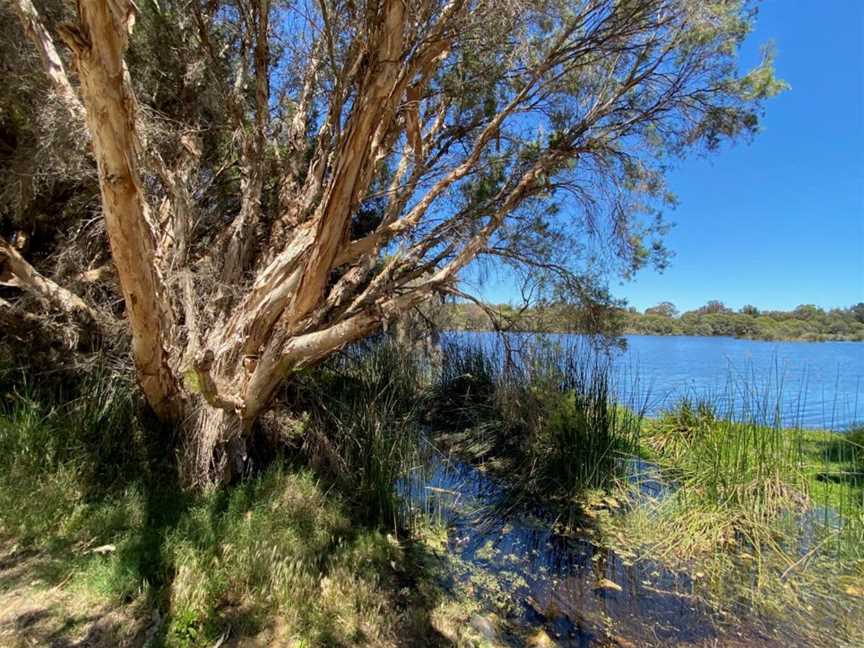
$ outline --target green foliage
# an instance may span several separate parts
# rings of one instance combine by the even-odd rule
[[[439,374],[431,389],[430,405],[431,413],[430,418],[438,424],[442,424],[453,429],[466,428],[483,423],[495,416],[496,391],[501,379],[493,359],[480,347],[455,344],[447,344],[444,348],[444,355]]]
[[[609,488],[611,481],[618,473],[616,465],[625,454],[633,451],[637,430],[630,426],[625,411],[609,403],[608,385],[602,378],[591,384],[587,393],[579,393],[574,388],[554,397],[547,396],[540,401],[548,408],[547,420],[541,423],[542,433],[535,434],[526,460],[535,472],[529,476],[534,483],[531,489],[540,492],[545,490],[553,493],[577,493],[590,489]]]
[[[839,433],[781,428],[758,418],[734,419],[721,415],[712,403],[685,400],[656,419],[644,421],[644,453],[658,466],[671,489],[656,498],[637,491],[625,515],[608,520],[607,536],[625,544],[621,549],[687,569],[694,577],[688,594],[729,615],[742,604],[757,612],[760,622],[780,621],[795,627],[815,645],[831,640],[855,646],[861,639],[859,589],[864,561],[864,512],[863,467],[855,462],[855,448],[861,432]]]
[[[74,516],[76,503],[96,493],[123,489],[131,481],[146,474],[150,469],[150,448],[145,441],[146,431],[139,418],[133,387],[127,376],[108,376],[105,371],[95,370],[74,390],[38,390],[26,384],[15,385],[0,407],[0,530],[31,540],[57,529],[66,516]],[[56,405],[45,405],[47,398],[56,399]]]
[[[634,310],[613,309],[601,316],[608,334],[680,335],[721,336],[768,340],[786,339],[819,341],[836,340],[864,341],[864,322],[859,321],[856,308],[824,310],[812,305],[803,305],[790,312],[774,311],[762,311],[751,305],[744,306],[738,313],[733,311],[718,301],[712,301],[701,308],[678,315],[673,303],[665,302],[649,308],[642,315]],[[592,332],[596,330],[590,324],[592,313],[578,306],[550,305],[550,306],[526,309],[513,318],[511,330],[554,332]],[[471,304],[455,303],[441,306],[441,326],[455,330],[494,330],[493,322],[483,310]],[[505,316],[512,307],[499,305],[491,308]]]
[[[325,495],[311,474],[276,467],[230,491],[197,500],[167,535],[164,550],[175,571],[171,589],[172,622],[167,632],[167,645],[211,646],[228,623],[244,623],[249,631],[255,631],[264,620],[278,614],[294,636],[313,645],[356,640],[370,615],[377,614],[387,600],[375,581],[390,568],[391,561],[402,561],[401,550],[375,531],[357,533],[352,527],[345,508],[331,495]],[[380,617],[375,631],[388,631],[392,618]],[[232,618],[230,607],[243,605],[242,619]],[[221,611],[227,605],[228,615]]]
[[[38,556],[27,575],[115,605],[132,601],[160,607],[166,622],[157,640],[170,647],[212,646],[229,628],[232,636],[255,634],[279,619],[269,638],[276,644],[337,645],[392,645],[400,618],[394,602],[398,570],[403,570],[406,559],[401,547],[374,528],[357,528],[351,503],[324,488],[313,473],[278,462],[262,473],[231,487],[203,493],[186,493],[179,487],[171,460],[156,453],[161,430],[140,417],[128,384],[117,377],[99,372],[71,392],[29,391],[20,386],[0,403],[0,535],[33,550]]]
[[[855,561],[864,560],[860,552],[861,515],[864,504],[864,455],[861,451],[862,432],[834,433],[785,428],[756,416],[739,420],[720,415],[710,401],[693,402],[687,398],[655,419],[645,421],[643,439],[646,455],[660,467],[675,487],[673,494],[658,507],[664,524],[685,526],[687,532],[669,535],[667,549],[685,557],[700,552],[709,552],[744,543],[758,552],[768,547],[781,553],[796,551],[799,534],[814,533],[822,540],[818,550]],[[812,515],[818,511],[831,511],[835,518]],[[754,406],[752,412],[771,410]]]
[[[631,312],[626,314],[625,330],[630,333],[662,335],[717,335],[756,339],[853,340],[864,340],[864,328],[855,319],[853,309],[834,309],[827,311],[812,305],[800,306],[791,312],[761,311],[749,304],[736,313],[719,302],[710,302],[705,306],[677,317],[669,317],[661,320],[646,311],[645,315]]]
[[[503,366],[493,360],[494,354],[483,348],[449,343],[445,348],[439,380],[433,388],[433,426],[450,432],[458,451],[475,460],[499,466],[506,482],[518,492],[567,501],[577,501],[587,490],[609,488],[619,474],[622,455],[636,450],[640,417],[623,406],[613,394],[609,358],[588,347],[565,347],[540,345],[519,350],[518,358]]]
[[[851,447],[851,452],[853,460],[860,467],[864,468],[864,427],[858,427],[848,433],[846,438]]]
[[[693,401],[686,397],[675,407],[664,412],[655,420],[649,422],[646,426],[645,441],[652,449],[666,457],[680,459],[697,443],[701,443],[717,421],[718,417],[711,403],[706,400]]]
[[[698,499],[699,505],[723,512],[724,525],[714,525],[718,539],[731,541],[736,534],[743,534],[754,546],[769,541],[772,525],[782,514],[801,511],[810,494],[801,447],[800,432],[754,422],[738,422],[717,416],[711,407],[703,403],[695,407],[687,400],[647,426],[646,438],[659,465],[668,471],[678,487],[675,497]]]

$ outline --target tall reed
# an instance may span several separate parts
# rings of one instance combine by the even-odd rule
[[[293,403],[308,414],[303,432],[303,451],[310,461],[343,488],[374,522],[398,526],[399,497],[397,487],[399,480],[416,461],[421,432],[419,420],[423,409],[422,381],[423,361],[413,353],[388,338],[383,338],[372,343],[352,348],[323,366],[298,376],[294,388]]]
[[[556,344],[541,340],[516,350],[449,343],[444,350],[441,375],[433,390],[433,427],[459,433],[457,449],[475,460],[489,460],[500,466],[508,482],[524,493],[540,493],[549,498],[572,500],[587,490],[609,488],[620,476],[621,458],[637,449],[641,414],[636,409],[627,407],[616,394],[611,361],[608,355],[585,342]]]

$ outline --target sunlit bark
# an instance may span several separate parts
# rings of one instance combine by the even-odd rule
[[[156,261],[157,251],[153,228],[139,173],[140,146],[136,122],[136,103],[123,57],[135,16],[134,5],[129,1],[81,0],[78,4],[79,24],[63,28],[63,37],[75,54],[94,152],[98,165],[103,211],[114,262],[123,294],[132,337],[133,355],[142,389],[154,411],[162,417],[170,418],[176,415],[178,394],[176,378],[169,365],[169,349],[172,320],[166,293]]]
[[[99,170],[102,210],[133,341],[133,353],[144,395],[159,416],[184,422],[191,481],[218,480],[242,465],[246,438],[284,380],[437,294],[455,293],[459,274],[477,257],[489,256],[572,274],[566,261],[547,258],[543,240],[530,250],[500,234],[515,217],[548,226],[525,215],[556,192],[566,193],[590,222],[606,203],[612,239],[632,265],[639,236],[631,228],[629,194],[654,201],[664,188],[639,155],[662,140],[675,153],[698,142],[747,130],[757,101],[773,92],[771,84],[741,86],[751,98],[746,106],[727,65],[741,32],[734,3],[710,2],[584,0],[572,3],[468,0],[308,0],[289,22],[271,0],[242,0],[227,13],[219,2],[172,6],[194,25],[194,64],[218,94],[220,122],[201,127],[177,117],[171,146],[151,146],[141,140],[149,125],[139,112],[124,58],[137,10],[131,0],[78,0],[78,22],[61,30],[74,55],[83,107],[30,0],[14,0],[25,31],[40,53],[46,71],[74,120],[85,116]],[[52,299],[57,307],[85,312],[88,306],[34,274],[12,269],[30,289]],[[285,51],[297,49],[292,85],[277,80],[285,74]],[[376,212],[369,225],[352,234],[363,209]],[[232,175],[211,200],[207,193],[227,168]],[[297,42],[285,43],[284,32],[297,27]]]

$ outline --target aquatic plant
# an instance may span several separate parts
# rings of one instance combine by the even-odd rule
[[[621,457],[637,449],[641,414],[638,408],[626,407],[615,394],[611,363],[607,354],[589,344],[556,345],[541,341],[513,351],[450,343],[445,347],[439,380],[431,390],[432,427],[449,432],[444,440],[469,460],[485,462],[502,474],[517,496],[541,493],[548,498],[576,502],[586,490],[611,487],[620,475]]]
[[[453,430],[464,429],[496,418],[496,401],[504,380],[499,363],[494,361],[492,355],[479,345],[463,344],[451,341],[443,345],[440,369],[429,390],[429,418],[435,427]]]
[[[717,420],[717,414],[713,405],[709,400],[685,397],[676,406],[666,410],[654,420],[646,423],[643,439],[650,448],[664,456],[680,457],[695,443],[702,440]]]
[[[857,597],[864,592],[860,585],[864,574],[864,503],[855,455],[856,443],[842,434],[782,426],[772,399],[781,396],[763,391],[737,417],[720,409],[729,399],[718,398],[700,403],[685,399],[655,419],[644,421],[643,450],[672,487],[654,498],[639,491],[623,514],[602,519],[603,537],[617,549],[657,560],[693,575],[691,596],[719,611],[721,623],[736,618],[736,610],[743,602],[771,632],[780,624],[819,644],[829,637],[840,645],[858,645],[864,638],[864,629],[857,620],[864,609]],[[741,391],[759,392],[749,387]]]

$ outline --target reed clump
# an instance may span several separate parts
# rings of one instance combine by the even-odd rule
[[[754,612],[769,634],[776,625],[794,629],[817,645],[826,641],[826,628],[831,628],[831,639],[841,645],[858,645],[864,638],[859,619],[864,610],[859,596],[864,578],[864,506],[856,462],[856,436],[781,426],[778,417],[734,416],[734,412],[722,412],[716,403],[726,400],[696,402],[687,398],[658,416],[644,422],[642,452],[658,469],[670,487],[656,498],[639,493],[639,483],[630,484],[633,505],[622,515],[604,519],[603,537],[618,549],[658,561],[691,574],[691,595],[718,611],[720,624],[736,618],[736,611],[742,604]],[[746,412],[771,412],[772,408],[744,408]]]
[[[396,528],[402,523],[398,516],[401,507],[398,486],[400,481],[417,462],[422,433],[421,420],[425,407],[425,360],[418,354],[384,338],[373,343],[354,347],[322,366],[298,375],[285,399],[303,422],[298,438],[302,457],[326,479],[334,483],[354,504],[358,515],[370,522]]]
[[[654,420],[646,423],[645,439],[652,458],[675,484],[674,498],[677,502],[681,519],[688,519],[687,511],[705,512],[704,518],[715,520],[706,528],[718,542],[732,542],[741,537],[754,546],[775,540],[775,522],[786,516],[803,512],[810,504],[810,487],[802,445],[802,431],[763,424],[757,421],[738,421],[720,415],[706,401],[695,405],[686,400]],[[704,535],[689,530],[689,543]]]
[[[440,376],[431,391],[432,427],[445,433],[442,439],[464,457],[496,470],[514,491],[523,495],[540,494],[550,500],[576,501],[589,490],[610,489],[621,475],[621,459],[637,449],[641,416],[622,402],[615,389],[611,364],[608,356],[587,344],[555,345],[541,343],[507,353],[503,362],[500,350],[452,344],[445,347]]]

